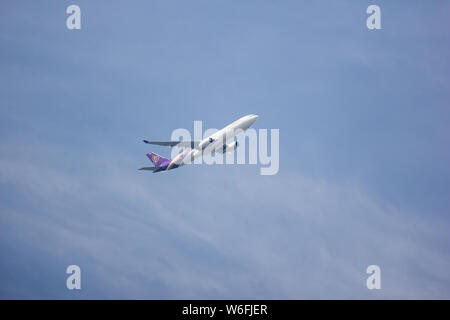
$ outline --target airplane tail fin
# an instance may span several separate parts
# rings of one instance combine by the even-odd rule
[[[169,164],[171,160],[163,157],[159,155],[152,152],[150,152],[146,155],[155,166],[156,167],[161,167]]]

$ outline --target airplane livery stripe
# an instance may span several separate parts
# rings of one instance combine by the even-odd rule
[[[167,169],[168,170],[169,170],[175,165],[178,160],[186,155],[190,150],[191,149],[186,149],[185,151],[181,153],[172,160]]]

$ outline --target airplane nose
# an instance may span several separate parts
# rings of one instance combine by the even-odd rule
[[[253,125],[256,120],[257,120],[259,116],[258,115],[250,114],[242,118],[242,121],[240,125],[240,129],[244,130],[244,131],[246,130]]]

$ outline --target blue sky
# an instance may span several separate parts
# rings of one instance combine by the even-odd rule
[[[445,1],[194,1],[38,1],[8,1],[0,4],[0,180],[0,297],[37,299],[120,298],[199,298],[341,299],[350,298],[450,298],[450,167],[450,114],[449,3]],[[144,154],[150,151],[169,156],[170,150],[144,145],[142,139],[166,140],[175,128],[193,129],[193,120],[202,120],[204,128],[219,128],[250,112],[260,116],[254,127],[280,129],[280,172],[275,176],[261,176],[257,165],[187,167],[161,176],[135,170],[150,164]],[[74,263],[82,269],[82,291],[67,291],[65,268]],[[369,31],[366,27],[366,7],[371,4],[381,5],[382,30]],[[381,266],[382,290],[367,290],[365,267],[373,264]],[[81,6],[82,30],[66,29],[66,6],[73,4]]]

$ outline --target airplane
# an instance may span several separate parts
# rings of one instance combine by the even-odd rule
[[[258,118],[258,115],[251,114],[243,117],[233,122],[222,129],[200,141],[153,141],[143,140],[144,143],[148,144],[173,147],[175,146],[186,147],[186,149],[172,159],[165,158],[152,152],[148,152],[147,156],[153,164],[153,167],[143,167],[138,170],[149,170],[154,173],[159,172],[166,172],[169,170],[175,169],[192,162],[201,155],[209,154],[213,152],[224,153],[235,150],[238,146],[238,142],[234,141],[228,144],[226,143],[242,132],[243,132],[253,125]]]

